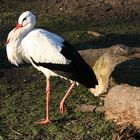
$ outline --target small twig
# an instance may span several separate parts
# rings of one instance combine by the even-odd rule
[[[24,136],[22,134],[15,130],[10,126],[10,130],[16,134],[22,136]]]
[[[114,54],[114,56],[119,48],[122,52],[123,51],[125,50],[119,47],[116,47],[116,48],[113,54]]]

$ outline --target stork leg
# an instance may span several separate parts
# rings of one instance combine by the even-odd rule
[[[76,82],[74,80],[71,85],[63,98],[60,103],[60,112],[63,114],[65,110],[64,103],[66,99],[70,93],[73,87],[75,86]]]
[[[49,78],[46,78],[46,118],[42,121],[36,123],[41,124],[48,124],[52,122],[49,120],[49,115],[50,101],[50,82]]]

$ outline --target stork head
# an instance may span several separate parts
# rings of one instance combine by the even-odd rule
[[[27,12],[22,13],[19,18],[18,21],[17,25],[16,26],[8,35],[7,42],[6,40],[5,47],[8,43],[9,45],[9,42],[12,42],[12,39],[14,43],[17,39],[17,38],[21,40],[23,37],[33,29],[36,23],[36,19],[35,15],[31,12],[29,11],[25,11]]]
[[[22,13],[19,18],[18,21],[18,25],[17,23],[16,29],[18,29],[22,27],[28,27],[32,29],[33,29],[36,23],[36,19],[35,15],[31,12],[29,11],[25,11],[27,12]]]

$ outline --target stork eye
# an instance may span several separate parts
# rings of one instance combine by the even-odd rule
[[[23,18],[23,22],[27,19],[25,18],[27,17]]]

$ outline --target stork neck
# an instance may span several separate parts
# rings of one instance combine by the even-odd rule
[[[24,26],[22,28],[18,29],[19,31],[19,36],[22,40],[32,29],[33,31],[34,26],[28,25]]]

